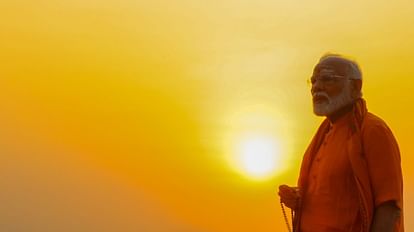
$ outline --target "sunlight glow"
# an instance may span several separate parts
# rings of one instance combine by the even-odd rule
[[[273,175],[279,170],[280,166],[280,146],[276,139],[271,137],[264,137],[256,136],[258,137],[248,138],[241,142],[239,151],[240,163],[242,171],[250,177],[263,179],[269,177]]]
[[[292,125],[290,119],[286,116],[284,104],[268,102],[264,100],[250,98],[252,99],[241,99],[232,103],[235,107],[229,108],[229,112],[226,115],[225,121],[228,122],[228,128],[222,141],[229,164],[235,171],[251,180],[258,181],[265,181],[283,173],[288,169],[292,155],[291,146],[291,129]]]

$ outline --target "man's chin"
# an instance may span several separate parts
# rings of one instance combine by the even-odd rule
[[[329,115],[325,112],[322,112],[314,111],[314,114],[317,116],[326,116]]]
[[[329,110],[327,108],[329,107],[325,105],[318,105],[314,104],[313,109],[314,114],[317,116],[326,116],[330,114]]]

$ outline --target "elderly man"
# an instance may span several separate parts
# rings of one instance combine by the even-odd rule
[[[304,155],[302,163],[297,187],[290,187],[286,185],[279,186],[280,201],[295,212],[293,226],[294,232],[403,232],[403,184],[399,149],[396,141],[391,131],[382,119],[367,111],[365,102],[361,97],[362,75],[357,63],[339,55],[326,55],[321,58],[315,67],[310,80],[314,114],[327,117],[320,126]]]

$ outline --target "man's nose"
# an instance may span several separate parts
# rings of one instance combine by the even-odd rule
[[[323,89],[323,84],[320,83],[322,82],[317,80],[312,84],[311,88],[311,92],[312,94],[316,92],[322,91]]]

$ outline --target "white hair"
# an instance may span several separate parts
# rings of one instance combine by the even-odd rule
[[[347,66],[347,70],[348,74],[350,77],[350,79],[361,80],[362,80],[362,72],[357,62],[338,54],[329,53],[324,55],[320,58],[319,63],[325,60],[330,58],[334,58],[343,61]]]

